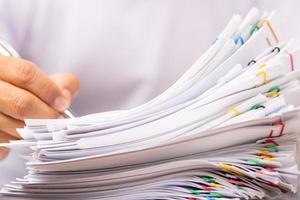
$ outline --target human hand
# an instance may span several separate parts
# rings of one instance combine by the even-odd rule
[[[16,131],[16,128],[24,127],[24,118],[57,118],[61,116],[60,113],[70,106],[72,99],[79,89],[79,82],[75,76],[71,74],[57,74],[48,76],[44,73],[34,64],[26,60],[9,57],[0,56],[0,138],[0,143],[8,142],[10,140],[15,140],[21,138]],[[0,147],[0,159],[5,157],[7,150]]]

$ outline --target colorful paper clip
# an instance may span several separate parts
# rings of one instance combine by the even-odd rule
[[[237,116],[241,114],[238,110],[234,108],[232,108],[228,109],[228,111],[226,113],[226,114],[233,113]]]
[[[244,44],[244,40],[242,36],[241,35],[239,36],[234,40],[235,42],[235,44],[239,44],[239,41],[242,46]]]
[[[229,165],[224,163],[220,163],[219,166],[221,169],[227,172],[234,173],[232,174],[237,174],[243,176],[244,176],[244,174],[238,170],[233,167]]]
[[[266,96],[269,98],[274,97],[276,97],[280,95],[280,91],[281,91],[279,87],[274,87],[272,88],[268,91],[268,92]]]
[[[278,146],[280,145],[275,141],[272,139],[268,139],[263,143],[268,144],[272,144]]]
[[[251,36],[256,32],[259,30],[259,26],[256,24],[254,25],[253,25],[250,31],[250,36]]]
[[[261,72],[256,73],[256,77],[262,76],[263,78],[263,84],[261,84],[261,85],[269,83],[268,82],[267,77],[267,73],[264,69],[264,71],[259,71]],[[256,85],[256,87],[259,87],[260,85]]]
[[[276,42],[277,43],[281,42],[280,41],[279,38],[275,32],[270,22],[266,19],[262,20],[260,24],[260,28],[264,26],[266,23],[270,31]],[[273,46],[270,39],[267,37],[266,40],[269,46]]]
[[[281,121],[277,121],[279,122],[274,122],[272,125],[280,126],[281,127],[280,131],[280,135],[278,136],[282,136],[284,133],[285,124]]]
[[[291,71],[294,71],[294,61],[293,54],[289,53],[288,52],[290,59]]]
[[[257,66],[259,69],[260,69],[267,66],[266,63],[262,63]]]
[[[249,109],[251,110],[255,110],[261,108],[263,108],[264,110],[265,106],[259,104],[255,104]]]

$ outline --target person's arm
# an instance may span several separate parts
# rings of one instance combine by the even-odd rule
[[[0,56],[0,138],[0,143],[1,143],[20,138],[15,129],[24,126],[23,120],[26,118],[57,118],[61,116],[60,112],[61,112],[68,108],[71,103],[72,98],[77,92],[79,88],[79,83],[75,76],[68,74],[59,74],[48,76],[44,73],[34,64],[26,60],[3,56]],[[0,158],[3,158],[7,150],[3,149],[0,149]]]

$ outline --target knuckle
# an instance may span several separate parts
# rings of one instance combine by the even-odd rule
[[[35,77],[35,72],[36,72],[35,68],[36,68],[34,64],[28,61],[23,61],[18,65],[17,70],[17,78],[20,83],[21,84],[25,84],[25,85],[31,82]]]
[[[27,116],[28,116],[28,112],[29,114],[32,108],[32,102],[30,98],[25,96],[19,96],[21,97],[17,98],[14,104],[14,108],[15,112],[19,118],[23,118]]]

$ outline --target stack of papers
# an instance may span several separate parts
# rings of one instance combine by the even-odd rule
[[[300,88],[299,79],[300,49],[295,41],[285,42],[279,36],[275,12],[261,13],[254,7],[243,19],[240,15],[234,15],[206,52],[166,91],[152,100],[133,109],[98,113],[72,119],[56,119],[48,120],[28,119],[24,128],[17,130],[23,139],[0,145],[16,150],[27,159],[28,174],[2,187],[1,194],[8,199],[95,199],[128,200],[155,199],[165,200],[174,199],[179,200],[254,199],[272,198],[288,192],[295,193],[298,187],[297,145],[300,127]]]

